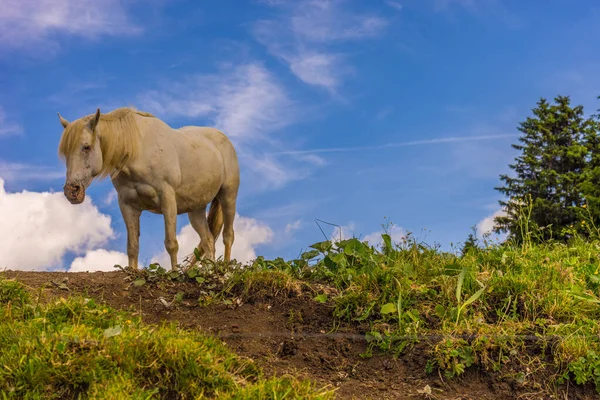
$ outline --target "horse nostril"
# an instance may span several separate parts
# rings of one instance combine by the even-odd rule
[[[81,188],[81,185],[73,183],[68,183],[70,184],[66,184],[63,189],[64,189],[65,194],[76,195],[80,192]]]

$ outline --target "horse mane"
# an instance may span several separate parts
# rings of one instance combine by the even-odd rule
[[[103,178],[107,176],[113,171],[122,169],[130,162],[138,157],[140,146],[140,130],[135,118],[136,115],[147,117],[157,118],[149,113],[137,110],[132,107],[123,107],[101,115],[96,130],[98,134],[94,136],[94,141],[99,136],[103,160],[103,165],[98,177]],[[64,159],[79,149],[81,138],[87,124],[95,115],[91,114],[71,122],[64,131],[59,144],[59,156]]]

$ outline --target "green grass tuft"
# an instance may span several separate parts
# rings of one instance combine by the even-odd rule
[[[253,361],[234,354],[215,338],[179,329],[172,325],[156,326],[145,325],[139,319],[84,298],[59,299],[55,303],[43,306],[32,306],[28,294],[16,282],[0,280],[0,310],[2,317],[0,328],[0,390],[4,399],[47,399],[84,398],[95,399],[216,398],[231,399],[254,398],[272,399],[295,398],[322,399],[332,398],[332,392],[313,387],[311,383],[290,377],[266,379]]]

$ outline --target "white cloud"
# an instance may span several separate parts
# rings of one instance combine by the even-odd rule
[[[290,181],[304,178],[319,161],[313,158],[305,160],[301,164],[297,162],[298,157],[283,160],[265,152],[270,149],[281,149],[282,141],[273,134],[296,121],[298,117],[298,108],[289,97],[287,93],[267,69],[257,63],[249,63],[234,67],[226,67],[216,74],[187,76],[178,82],[167,82],[163,89],[144,92],[138,96],[139,108],[152,112],[159,116],[187,117],[192,118],[205,117],[210,120],[211,125],[223,131],[234,142],[244,173],[254,174],[252,189],[278,188]]]
[[[252,218],[236,215],[234,223],[234,232],[235,236],[234,243],[232,247],[232,257],[239,262],[244,263],[253,260],[257,257],[255,250],[257,246],[269,243],[273,240],[274,235],[272,229],[267,225],[262,222]],[[200,240],[199,236],[190,224],[186,224],[177,236],[179,246],[178,257],[178,262],[182,262],[187,256],[193,253],[194,248],[198,245]],[[157,262],[165,268],[170,269],[170,263],[168,255],[164,249],[161,253],[153,257],[152,262]],[[224,252],[224,247],[221,234],[218,239],[216,245],[216,258],[222,256]]]
[[[288,234],[294,231],[299,229],[301,226],[301,220],[297,220],[295,221],[287,224],[285,229],[285,233]]]
[[[111,189],[104,199],[104,204],[108,206],[109,205],[111,205],[114,201],[118,199],[118,194],[115,189]]]
[[[506,26],[510,28],[520,28],[524,22],[518,15],[512,13],[508,8],[505,1],[497,0],[429,0],[429,3],[432,3],[434,10],[438,12],[448,12],[452,10],[454,6],[458,7],[479,18],[488,17],[498,20]]]
[[[21,134],[23,130],[19,124],[13,122],[7,121],[6,114],[2,106],[0,106],[0,136],[4,136],[15,135]]]
[[[499,216],[506,216],[506,212],[501,209],[496,211],[492,214],[486,217],[477,223],[476,227],[477,229],[477,233],[479,237],[483,237],[486,233],[490,233],[494,230],[495,224],[494,219]]]
[[[334,229],[329,239],[330,240],[335,243],[339,241],[348,239],[352,238],[354,234],[355,224],[352,220],[347,225],[337,226]]]
[[[0,10],[0,47],[12,49],[22,49],[35,45],[44,51],[55,51],[59,45],[53,40],[53,36],[58,33],[74,35],[91,39],[103,35],[127,35],[140,33],[141,29],[129,19],[122,0],[106,0],[98,1],[76,0],[3,0]]]
[[[402,4],[400,2],[396,1],[393,1],[389,0],[391,1],[386,1],[386,4],[392,8],[393,8],[398,11],[401,11],[403,8]]]
[[[138,100],[142,108],[151,112],[165,116],[209,117],[217,128],[222,130],[229,136],[239,140],[247,140],[266,137],[268,133],[282,128],[293,122],[292,102],[283,88],[262,64],[250,63],[235,67],[224,68],[219,74],[190,76],[179,82],[168,82],[163,90],[148,91],[139,95]]]
[[[361,238],[362,235],[357,235],[355,231],[356,227],[354,222],[351,221],[345,225],[335,227],[329,238],[334,243],[338,242],[341,240],[346,240],[355,237],[362,241],[366,241],[371,245],[376,247],[382,245],[382,240],[381,236],[384,232],[383,230],[370,233]],[[403,228],[392,225],[387,232],[391,237],[393,243],[399,242],[406,236],[406,232]]]
[[[65,174],[57,169],[49,168],[45,166],[39,166],[21,163],[9,163],[0,160],[0,175],[4,181],[44,181],[64,178]]]
[[[384,18],[361,12],[353,12],[343,6],[344,0],[301,0],[296,2],[270,2],[274,7],[281,7],[282,13],[277,20],[262,20],[255,23],[253,31],[254,35],[259,42],[266,46],[270,53],[286,63],[292,72],[301,80],[307,84],[322,87],[334,94],[346,75],[353,74],[353,69],[345,63],[343,54],[332,50],[333,45],[344,42],[360,40],[379,36],[388,23]]]
[[[430,145],[437,145],[447,143],[472,142],[485,141],[498,139],[515,138],[520,134],[508,134],[498,133],[500,134],[480,135],[475,135],[452,137],[445,137],[430,139],[418,140],[403,142],[392,142],[380,145],[349,147],[342,147],[320,148],[300,150],[289,150],[272,153],[274,155],[313,155],[319,153],[361,152],[375,150],[380,150],[392,148],[413,146]]]
[[[89,251],[82,257],[78,257],[73,260],[69,269],[69,272],[80,272],[111,271],[115,271],[114,265],[120,265],[124,267],[128,265],[128,259],[127,255],[121,252],[102,249],[98,249]]]
[[[4,181],[0,178],[0,235],[0,268],[20,270],[42,270],[59,265],[66,252],[81,253],[103,245],[114,236],[110,216],[101,214],[88,196],[82,204],[75,206],[70,204],[61,193],[39,192],[31,192],[27,191],[8,193],[4,190]]]
[[[387,233],[391,236],[392,243],[396,243],[401,241],[406,236],[406,232],[402,227],[392,226]],[[381,235],[386,232],[382,231],[378,231],[369,234],[365,236],[363,240],[367,241],[371,245],[376,247],[380,246],[383,242]]]

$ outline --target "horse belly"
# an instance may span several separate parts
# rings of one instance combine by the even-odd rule
[[[198,141],[190,140],[185,149],[179,149],[179,164],[181,175],[176,191],[178,213],[185,213],[206,207],[212,201],[219,191],[224,182],[225,176],[222,157],[212,143],[204,141]]]
[[[181,185],[176,189],[176,195],[178,214],[187,213],[207,206],[212,201],[219,191],[221,184],[220,180],[216,179],[210,179],[204,178],[204,179]]]

